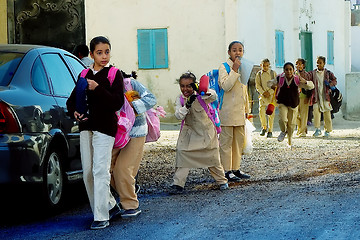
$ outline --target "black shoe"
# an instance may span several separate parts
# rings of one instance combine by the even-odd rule
[[[116,205],[110,210],[109,211],[109,218],[110,220],[114,218],[120,214],[121,213],[121,209],[118,204],[114,204]]]
[[[171,185],[170,188],[170,194],[178,194],[183,192],[184,188],[178,185]]]
[[[266,129],[262,129],[261,134],[260,132],[260,136],[265,136],[266,132]]]
[[[109,221],[107,220],[103,220],[105,221],[93,221],[93,222],[90,227],[90,229],[94,230],[106,228],[108,225],[109,227]]]
[[[248,175],[239,170],[235,171],[233,171],[233,174],[237,177],[241,179],[249,179],[250,177],[250,175]]]
[[[232,171],[229,171],[225,173],[225,177],[227,178],[229,182],[240,181],[241,179],[235,175]]]
[[[273,135],[272,132],[268,132],[267,134],[267,138],[272,138]]]
[[[139,209],[127,209],[129,210],[125,210],[121,213],[121,217],[124,218],[128,218],[137,217],[141,212],[141,210]]]

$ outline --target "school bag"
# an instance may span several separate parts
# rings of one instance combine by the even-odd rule
[[[218,98],[216,101],[212,102],[213,107],[220,109],[222,108],[223,100],[224,90],[220,88],[218,81],[218,77],[219,73],[217,72],[220,70],[216,69],[214,69],[210,71],[205,75],[209,77],[209,88],[213,89],[216,93],[218,97]],[[227,72],[229,74],[231,70],[230,67],[227,62],[224,62],[223,65],[224,65]]]
[[[332,113],[337,113],[339,111],[342,104],[342,100],[343,98],[341,93],[338,88],[337,88],[334,86],[332,86],[330,92],[330,102],[333,109],[331,112]]]
[[[115,113],[118,119],[117,124],[117,131],[115,136],[114,147],[115,148],[124,148],[126,145],[130,140],[130,131],[135,121],[135,114],[132,107],[131,106],[127,100],[125,96],[124,97],[124,103],[120,110],[116,111]],[[120,69],[114,68],[116,67],[111,67],[109,70],[107,78],[108,78],[111,86],[115,78],[116,74],[116,72]],[[89,69],[83,69],[80,75],[80,79],[85,77]],[[124,79],[124,86],[128,85],[130,80],[131,79]]]
[[[165,117],[166,113],[163,108],[162,106],[158,106],[154,109],[153,107],[145,112],[145,115],[148,127],[148,133],[146,136],[145,142],[147,143],[149,142],[153,142],[157,141],[160,137],[160,118],[158,117]],[[133,91],[130,78],[125,78],[126,80],[126,85],[124,79],[125,89],[127,91]]]

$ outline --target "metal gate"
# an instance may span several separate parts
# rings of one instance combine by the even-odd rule
[[[30,44],[38,44],[62,48],[71,52],[77,44],[85,44],[85,21],[84,0],[8,0],[8,29],[9,43]]]

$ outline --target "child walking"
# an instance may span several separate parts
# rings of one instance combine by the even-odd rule
[[[331,87],[337,85],[337,80],[333,73],[324,67],[327,59],[323,56],[318,56],[317,59],[317,69],[310,72],[310,79],[314,82],[315,88],[311,97],[311,103],[313,107],[314,125],[316,129],[313,136],[317,137],[321,135],[320,125],[321,113],[323,113],[324,123],[324,128],[325,130],[324,137],[329,137],[332,130],[332,122],[331,115],[332,107],[330,101],[330,95]]]
[[[220,163],[219,144],[216,130],[214,124],[210,119],[200,101],[204,101],[206,105],[217,99],[216,92],[210,89],[205,95],[201,96],[196,94],[196,78],[193,73],[188,72],[181,75],[179,81],[180,89],[182,94],[176,99],[176,106],[175,117],[180,120],[183,120],[182,127],[178,139],[176,149],[176,168],[171,187],[173,193],[175,193],[183,191],[190,168],[200,168],[207,167],[222,191],[228,188],[227,180],[224,175],[224,170]]]
[[[117,130],[117,117],[115,112],[121,108],[124,102],[123,89],[123,79],[120,71],[118,71],[112,84],[111,85],[107,77],[111,66],[109,66],[111,46],[109,40],[101,35],[92,39],[90,43],[90,53],[94,61],[86,75],[88,86],[86,91],[88,110],[87,120],[82,121],[83,114],[76,112],[76,94],[75,88],[67,102],[67,107],[69,112],[79,123],[81,160],[83,171],[83,179],[90,204],[95,219],[91,225],[90,229],[100,229],[109,226],[109,219],[120,213],[120,209],[110,192],[110,172],[111,154]]]
[[[135,121],[130,133],[130,140],[125,147],[121,149],[115,147],[112,151],[112,165],[111,170],[113,178],[112,185],[120,197],[120,203],[123,210],[121,213],[122,218],[137,217],[142,212],[139,208],[139,202],[137,197],[136,184],[136,178],[143,155],[144,146],[148,129],[145,112],[153,107],[156,103],[156,98],[145,86],[138,81],[134,80],[137,78],[135,71],[130,75],[123,72],[123,78],[131,78],[131,88],[135,94],[132,98],[132,100],[128,99],[130,104],[133,108],[136,115]]]
[[[307,90],[304,88],[302,88],[299,96],[300,98],[298,110],[297,127],[297,135],[300,137],[306,137],[307,131],[307,125],[309,110],[309,101],[312,94],[312,90]],[[295,74],[305,79],[305,80],[309,80],[309,74],[305,71],[305,67],[306,63],[305,59],[299,58],[298,58],[296,62],[296,70]]]
[[[268,116],[268,123],[266,120],[266,109],[268,105],[272,102],[274,94],[274,90],[269,87],[267,83],[271,80],[276,78],[276,72],[270,69],[270,59],[263,59],[261,63],[261,70],[256,74],[255,83],[256,88],[259,93],[259,115],[262,128],[260,135],[263,136],[267,133],[267,137],[270,138],[272,137],[272,133],[275,114],[274,112]]]
[[[223,101],[220,111],[221,131],[219,140],[220,144],[220,154],[221,162],[225,171],[226,178],[230,181],[238,181],[241,179],[247,179],[251,177],[239,170],[245,141],[245,120],[249,111],[249,103],[246,85],[242,84],[241,82],[239,70],[244,52],[244,47],[242,43],[238,41],[234,41],[229,44],[228,51],[229,59],[219,67],[219,87],[224,90]]]
[[[278,87],[276,92],[278,108],[279,108],[279,123],[281,131],[280,135],[278,137],[279,142],[283,141],[286,135],[288,136],[288,145],[291,146],[292,144],[292,136],[295,126],[299,101],[299,88],[312,89],[314,88],[314,84],[310,81],[305,80],[305,79],[294,74],[294,65],[290,62],[285,63],[283,68],[284,72],[280,75],[279,75],[275,81],[270,81],[270,86],[272,83],[272,88]]]

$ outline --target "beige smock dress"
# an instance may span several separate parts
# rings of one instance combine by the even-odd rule
[[[219,144],[217,134],[213,123],[209,118],[206,112],[197,99],[194,101],[189,109],[181,105],[180,98],[184,96],[179,96],[176,101],[176,110],[175,115],[179,120],[185,119],[183,126],[178,138],[176,149],[176,167],[185,168],[200,168],[216,166],[221,166],[219,151]],[[215,100],[217,96],[214,90],[209,89],[211,96],[201,96],[206,103],[210,103]]]

